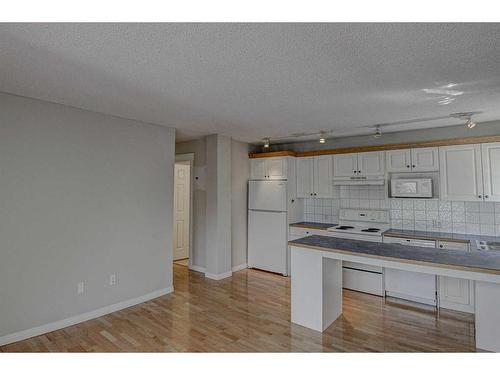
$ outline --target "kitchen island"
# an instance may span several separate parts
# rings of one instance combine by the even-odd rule
[[[486,350],[500,351],[500,256],[492,253],[475,250],[467,251],[444,252],[437,249],[345,239],[314,235],[289,242],[291,253],[292,278],[291,283],[291,322],[319,331],[324,331],[342,314],[342,261],[348,261],[395,269],[474,280],[476,296],[475,306],[476,332],[476,347]]]

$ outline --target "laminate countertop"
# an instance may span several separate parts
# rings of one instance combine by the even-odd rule
[[[462,250],[446,251],[434,248],[429,248],[403,245],[397,244],[373,242],[315,235],[289,241],[289,245],[316,250],[328,251],[340,253],[346,253],[350,254],[395,261],[401,261],[406,263],[425,264],[447,268],[496,274],[500,274],[500,254],[473,249],[469,251]]]
[[[299,222],[288,225],[291,227],[295,227],[309,229],[323,230],[327,230],[327,228],[338,225],[339,224],[331,223],[322,223],[316,222],[302,221],[304,222]]]

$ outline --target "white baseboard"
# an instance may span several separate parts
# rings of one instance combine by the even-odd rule
[[[215,280],[219,280],[233,276],[231,271],[220,274],[217,274],[205,273],[205,277],[211,279]]]
[[[245,264],[242,264],[232,267],[232,272],[235,272],[248,268],[247,265],[247,263],[243,263]]]
[[[201,272],[201,273],[205,273],[205,267],[203,267],[195,265],[190,265],[188,268],[194,271]]]
[[[173,286],[155,291],[136,298],[103,307],[98,309],[65,319],[40,326],[17,332],[0,337],[0,346],[5,345],[37,336],[50,332],[61,329],[89,320],[93,319],[148,301],[170,293],[174,291]]]

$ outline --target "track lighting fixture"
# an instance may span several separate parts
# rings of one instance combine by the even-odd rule
[[[323,144],[327,141],[326,140],[325,136],[323,132],[321,132],[320,135],[319,139],[319,143]]]
[[[477,114],[480,112],[461,112],[463,113],[458,113],[450,114],[450,117],[466,121],[465,125],[470,129],[474,128],[476,125],[476,123],[472,120],[472,116],[475,114]]]
[[[471,129],[475,127],[476,125],[475,121],[474,123],[470,118],[469,120],[467,120],[466,124],[469,129]]]
[[[379,138],[383,135],[382,134],[381,130],[379,126],[376,126],[375,129],[375,133],[374,136],[373,134],[374,138]]]
[[[266,137],[267,138],[263,138],[263,144],[264,142],[263,147],[265,148],[269,148],[270,144],[270,139]]]

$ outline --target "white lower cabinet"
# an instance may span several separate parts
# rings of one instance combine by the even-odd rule
[[[438,280],[439,286],[439,290],[438,294],[440,307],[465,312],[474,313],[474,281],[465,279],[461,279],[450,277],[440,276]],[[461,243],[445,241],[438,241],[437,248],[451,251],[456,250],[467,251],[470,246],[466,243]]]

